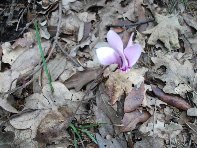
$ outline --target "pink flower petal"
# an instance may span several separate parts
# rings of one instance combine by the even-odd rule
[[[112,30],[109,30],[107,34],[107,39],[110,46],[120,55],[122,62],[120,65],[121,69],[126,69],[128,67],[128,63],[124,54],[123,49],[123,43],[120,37],[117,33]]]
[[[133,39],[134,33],[132,33],[129,40],[126,48],[132,46],[133,46]]]
[[[99,62],[103,65],[118,64],[120,67],[121,63],[121,59],[118,53],[113,49],[109,47],[103,47],[96,49],[96,52]]]
[[[125,47],[124,53],[128,61],[128,65],[130,68],[136,63],[139,58],[141,54],[142,49],[141,45],[137,44],[132,45],[134,46],[130,46],[126,48]]]
[[[109,30],[107,34],[107,40],[110,46],[111,47],[115,50],[121,55],[123,54],[123,43],[120,37],[117,33],[112,30]]]

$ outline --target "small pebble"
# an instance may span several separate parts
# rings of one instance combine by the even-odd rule
[[[191,108],[187,110],[187,115],[190,116],[197,116],[197,108]]]

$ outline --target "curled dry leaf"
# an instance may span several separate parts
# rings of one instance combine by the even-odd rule
[[[118,98],[125,93],[126,93],[127,96],[131,91],[132,89],[132,85],[133,85],[138,88],[139,88],[142,82],[144,82],[144,75],[147,70],[146,68],[142,68],[138,69],[133,69],[126,73],[121,72],[118,70],[114,72],[111,72],[110,76],[109,74],[109,79],[106,81],[107,93],[110,97],[111,99],[111,103],[113,104],[120,99]]]
[[[10,90],[8,89],[14,89],[16,86],[16,82],[18,81],[14,81],[15,80],[19,77],[19,73],[15,71],[6,71],[1,73],[0,71],[0,93],[4,93],[8,91]],[[18,113],[18,112],[11,104],[8,100],[8,98],[7,100],[8,95],[5,95],[4,98],[0,97],[0,107],[1,107],[7,111],[14,113]],[[13,83],[12,82],[13,80]]]
[[[100,72],[100,69],[95,69],[97,70],[87,70],[82,72],[78,72],[66,81],[64,83],[68,89],[73,88],[75,88],[76,91],[78,91],[86,84],[95,79],[96,79],[96,78]]]
[[[155,95],[161,100],[169,105],[173,106],[179,109],[186,110],[187,110],[192,107],[184,100],[183,99],[183,98],[176,96],[164,93],[162,90],[154,85],[150,86],[152,87],[152,90]]]
[[[122,121],[123,126],[122,128],[122,132],[126,132],[131,131],[137,127],[135,126],[139,123],[142,123],[146,121],[150,118],[150,114],[146,111],[140,111],[136,110],[134,111],[129,113],[125,113],[123,118]]]
[[[15,49],[12,48],[10,43],[8,42],[6,42],[2,44],[2,50],[3,54],[2,58],[2,62],[12,64],[18,57],[19,56],[26,50],[26,48],[20,47],[19,47]]]
[[[126,98],[125,97],[124,107],[124,111],[125,113],[133,111],[139,107],[142,103],[143,100],[145,96],[145,92],[144,83],[141,83],[140,87],[138,88],[133,88]]]

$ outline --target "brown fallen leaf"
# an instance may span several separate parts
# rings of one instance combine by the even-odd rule
[[[151,85],[153,93],[161,100],[169,105],[173,106],[179,109],[185,110],[189,110],[188,109],[192,107],[184,100],[183,99],[183,98],[176,96],[164,93],[161,89],[154,85]]]
[[[66,129],[69,123],[67,121],[61,113],[52,111],[51,112],[46,115],[46,116],[41,122],[38,128],[36,137],[35,138],[36,141],[44,143],[49,143],[57,140],[61,140],[62,138],[66,138]]]
[[[138,88],[140,87],[141,83],[145,82],[144,81],[144,75],[147,70],[146,68],[142,68],[138,69],[133,69],[130,71],[126,73],[121,72],[118,70],[115,71],[110,73],[109,78],[106,82],[107,94],[110,96],[111,100],[111,104],[117,103],[115,102],[118,101],[121,95],[123,95],[125,92],[127,96],[133,88],[132,89],[132,85],[133,85]]]
[[[148,120],[150,116],[149,112],[145,111],[142,111],[136,110],[134,111],[129,113],[125,113],[123,118],[122,121],[123,126],[122,128],[122,132],[126,132],[131,131],[137,127],[135,126],[139,123],[140,123],[144,122]]]
[[[78,72],[66,81],[64,83],[68,89],[73,88],[75,88],[76,91],[78,91],[86,84],[95,79],[96,79],[96,78],[100,72],[100,69],[95,69],[97,70],[87,70],[82,72]]]
[[[142,103],[143,100],[145,96],[145,91],[144,84],[143,82],[140,86],[140,88],[136,88],[132,89],[128,96],[125,98],[124,107],[124,112],[127,113],[133,111],[139,107]]]

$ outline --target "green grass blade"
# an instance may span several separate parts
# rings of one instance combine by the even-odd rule
[[[98,144],[97,140],[95,138],[89,131],[85,129],[81,129],[81,131],[85,133],[86,135],[87,133],[87,135],[94,143]]]
[[[90,124],[88,125],[83,125],[79,127],[82,129],[86,129],[99,126],[99,124]]]
[[[94,123],[87,125],[81,125],[80,128],[82,129],[86,129],[100,126],[104,124],[108,124],[106,123],[97,123],[93,124]]]
[[[42,48],[40,35],[39,32],[38,25],[37,21],[33,23],[35,24],[34,25],[36,29],[36,37],[38,44],[39,49],[41,56],[43,64],[44,70],[47,76],[49,83],[51,91],[54,92],[54,89],[53,89],[51,76],[48,70],[45,58],[44,57],[44,53]]]
[[[82,142],[82,138],[79,133],[76,127],[71,123],[69,126],[71,127],[73,131],[78,137]]]
[[[73,143],[75,148],[78,148],[78,142],[75,135],[74,134],[74,139]]]

